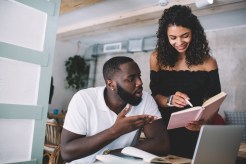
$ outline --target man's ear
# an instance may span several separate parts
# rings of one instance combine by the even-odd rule
[[[106,84],[108,87],[109,88],[112,90],[116,90],[115,89],[114,81],[110,79],[108,79],[107,81],[106,79]]]

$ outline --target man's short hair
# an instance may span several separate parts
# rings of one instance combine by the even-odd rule
[[[131,58],[123,56],[116,56],[118,57],[114,57],[105,62],[104,66],[103,67],[103,74],[105,81],[109,79],[113,79],[112,78],[116,72],[120,71],[120,65],[130,62],[131,62],[135,61]]]

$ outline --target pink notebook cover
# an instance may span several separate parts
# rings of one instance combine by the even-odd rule
[[[199,117],[199,116],[203,109],[203,107],[194,107],[187,110],[191,110],[189,111],[177,113],[176,111],[176,113],[172,113],[172,115],[171,115],[167,129],[171,129],[183,127],[188,123],[192,121],[194,121],[200,118]]]
[[[176,128],[185,127],[186,124],[192,121],[197,121],[201,119],[207,120],[216,113],[218,112],[219,108],[224,100],[226,98],[227,94],[223,92],[220,93],[216,95],[204,102],[203,106],[199,106],[191,108],[181,111],[173,113],[172,114],[170,118],[169,123],[167,127],[167,129],[172,129]]]

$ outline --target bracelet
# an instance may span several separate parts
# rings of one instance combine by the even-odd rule
[[[173,95],[170,95],[167,100],[167,106],[171,107],[175,106],[173,105],[172,104]]]
[[[103,154],[103,155],[107,155],[110,154],[111,150],[108,149],[104,151]]]

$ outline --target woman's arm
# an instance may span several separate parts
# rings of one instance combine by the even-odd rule
[[[167,107],[167,98],[169,98],[158,93],[159,89],[159,87],[162,87],[159,84],[158,74],[157,73],[160,69],[160,67],[158,63],[157,56],[158,55],[156,51],[155,51],[151,54],[150,59],[150,69],[151,73],[150,78],[151,82],[150,80],[150,88],[152,92],[152,95],[154,98],[159,107]]]

